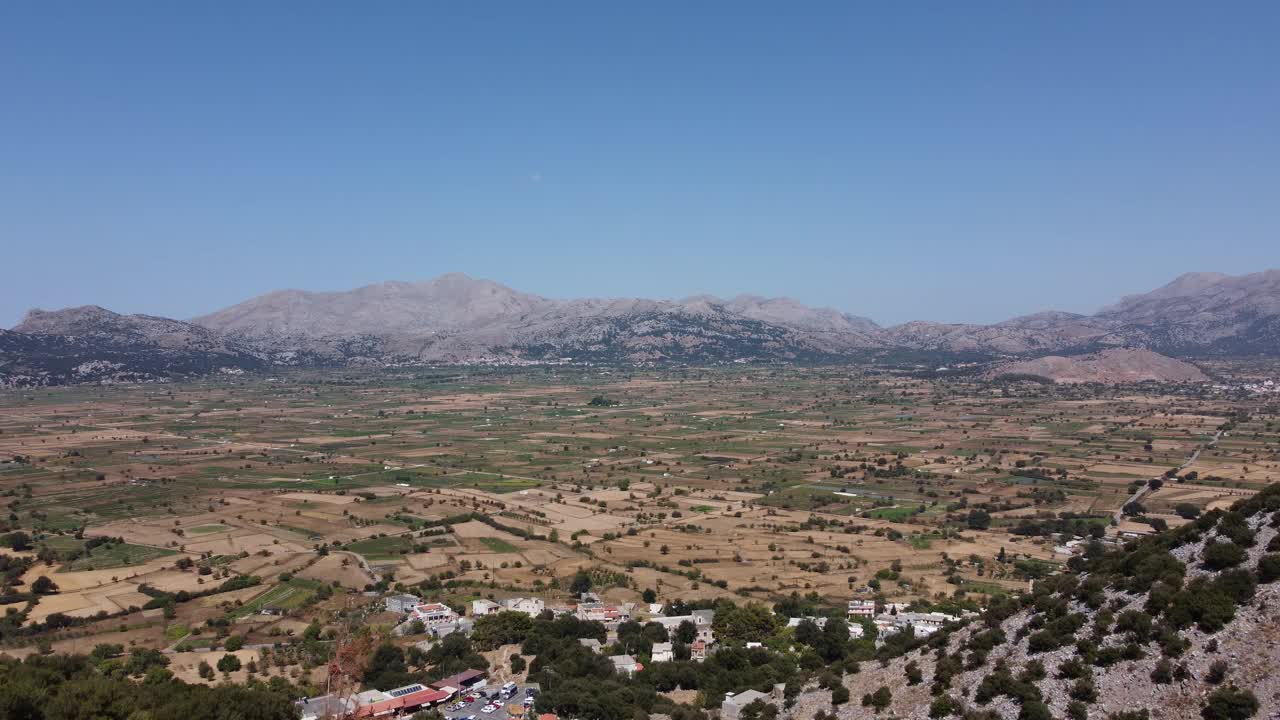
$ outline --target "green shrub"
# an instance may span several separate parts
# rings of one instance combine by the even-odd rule
[[[1217,689],[1209,695],[1200,715],[1206,720],[1246,720],[1257,713],[1259,706],[1256,696],[1248,690],[1242,690],[1233,686],[1229,686]]]
[[[1203,564],[1206,569],[1215,570],[1220,570],[1236,566],[1242,562],[1246,556],[1245,550],[1235,543],[1223,542],[1214,542],[1206,545],[1202,553]]]
[[[1168,684],[1172,682],[1173,678],[1173,665],[1171,661],[1166,658],[1161,658],[1156,664],[1150,675],[1152,681],[1158,684]]]
[[[948,717],[959,713],[961,706],[955,699],[948,695],[940,695],[931,702],[930,709],[930,717],[935,719]]]
[[[1280,578],[1280,554],[1272,553],[1261,556],[1257,566],[1257,575],[1258,581],[1265,584],[1274,582]],[[1280,540],[1280,534],[1275,537]]]

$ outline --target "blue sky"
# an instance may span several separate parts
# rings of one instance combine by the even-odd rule
[[[1241,273],[1280,266],[1280,2],[569,3],[123,2],[4,3],[0,8],[0,246],[6,270],[0,290],[0,326],[12,326],[28,308],[86,304],[186,318],[278,288],[343,289],[387,279],[415,280],[457,270],[549,296],[786,295],[893,323],[914,319],[987,322],[1049,308],[1086,312],[1194,269]]]

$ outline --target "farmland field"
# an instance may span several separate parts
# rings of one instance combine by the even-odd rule
[[[552,607],[572,602],[568,589],[581,571],[599,579],[594,590],[613,601],[639,603],[646,589],[661,601],[727,598],[773,604],[796,594],[837,612],[849,599],[981,605],[1065,566],[1063,542],[1098,537],[1108,542],[1185,522],[1190,510],[1223,507],[1280,479],[1280,414],[1263,399],[1221,395],[1199,386],[1053,386],[962,377],[922,377],[915,370],[781,367],[626,372],[579,368],[407,370],[400,375],[301,373],[268,379],[223,379],[155,386],[74,387],[0,394],[0,492],[9,500],[8,528],[28,534],[31,555],[43,556],[12,589],[23,633],[0,640],[13,652],[29,652],[39,640],[88,643],[93,636],[121,637],[145,647],[209,651],[232,634],[266,647],[304,632],[313,621],[335,632],[354,618],[384,627],[399,619],[378,614],[381,593],[407,592],[460,606],[480,597],[535,595]],[[58,589],[26,601],[22,591],[47,574]],[[76,624],[72,635],[44,628],[49,617]]]
[[[112,544],[93,548],[87,556],[79,558],[62,566],[59,572],[69,572],[81,570],[105,570],[143,564],[155,559],[177,554],[174,550],[129,544]]]

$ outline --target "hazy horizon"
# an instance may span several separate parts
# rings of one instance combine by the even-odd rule
[[[922,8],[813,3],[798,9],[751,3],[653,4],[631,9],[570,2],[549,7],[403,6],[393,9],[330,4],[179,6],[127,2],[69,8],[27,4],[0,8],[0,230],[9,272],[0,295],[0,327],[12,327],[28,309],[97,304],[118,312],[189,318],[277,289],[342,290],[390,279],[425,279],[456,270],[548,297],[784,296],[893,324],[911,320],[988,323],[1047,309],[1091,313],[1125,295],[1149,291],[1190,270],[1243,274],[1275,267],[1280,181],[1280,49],[1269,34],[1280,19],[1280,4],[1246,3],[1226,8],[1142,2],[1119,7],[1053,7],[1008,3]]]

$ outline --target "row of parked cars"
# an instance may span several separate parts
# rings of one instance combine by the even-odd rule
[[[479,690],[465,696],[446,708],[447,712],[458,712],[481,700],[487,700],[486,704],[479,710],[482,714],[489,715],[502,708],[504,702],[513,698],[520,692],[517,684],[509,681],[499,688],[489,691]],[[534,704],[535,688],[525,688],[523,704],[527,709]],[[452,720],[477,720],[477,716],[473,715],[466,716],[454,716]]]

